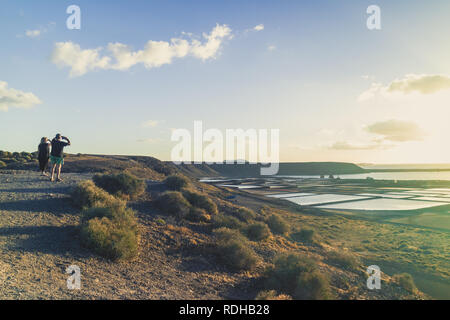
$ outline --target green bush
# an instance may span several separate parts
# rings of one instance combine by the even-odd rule
[[[289,227],[285,220],[283,219],[279,216],[275,214],[271,214],[267,220],[267,224],[272,232],[276,234],[284,234],[288,232],[289,231]]]
[[[166,186],[169,190],[180,191],[187,186],[188,186],[189,182],[189,181],[186,177],[178,175],[172,175],[168,177],[167,177],[164,182]]]
[[[267,290],[263,291],[260,291],[257,295],[255,299],[256,300],[292,300],[292,299],[289,295],[283,294],[276,294],[278,293],[274,290]]]
[[[0,162],[0,168],[5,168],[7,166],[5,162],[1,161]]]
[[[199,193],[193,192],[186,190],[183,191],[183,196],[189,201],[191,205],[198,208],[203,209],[209,214],[217,214],[218,211],[217,206],[208,196]]]
[[[216,250],[215,252],[220,262],[224,264],[228,267],[236,271],[247,270],[251,270],[255,268],[259,261],[258,257],[254,251],[249,245],[247,240],[235,230],[231,230],[226,228],[222,228],[214,231],[216,238]]]
[[[329,279],[318,272],[317,267],[315,262],[309,259],[296,254],[280,254],[274,261],[274,266],[270,268],[266,271],[266,287],[270,289],[274,289],[280,292],[286,293],[290,295],[295,299],[312,299],[321,300],[333,298],[330,287]]]
[[[92,249],[97,253],[112,260],[126,260],[132,258],[137,255],[139,238],[137,222],[134,211],[116,203],[116,205],[111,207],[94,207],[89,209],[85,209],[82,213],[81,226],[81,238],[84,245]]]
[[[414,282],[413,278],[410,274],[406,273],[401,273],[403,274],[398,274],[393,277],[398,283],[401,287],[408,291],[408,292],[413,293],[417,291],[417,288]]]
[[[115,204],[109,207],[96,207],[88,208],[83,210],[81,216],[81,222],[83,223],[89,220],[97,218],[107,218],[112,221],[119,224],[134,225],[136,222],[135,214],[134,211],[119,204]]]
[[[119,174],[106,174],[100,175],[98,174],[93,177],[93,180],[97,186],[105,190],[111,194],[127,198],[136,199],[145,192],[145,182],[133,176],[126,173],[121,173]]]
[[[353,270],[353,271],[357,270],[361,263],[359,259],[355,256],[350,253],[333,251],[333,252],[328,253],[328,258],[327,260],[331,263],[348,270]]]
[[[280,254],[274,261],[274,266],[270,268],[266,271],[266,278],[267,276],[266,284],[268,288],[276,289],[277,291],[290,294],[294,294],[297,288],[299,277],[304,273],[315,271],[316,267],[315,263],[311,259],[295,254]]]
[[[125,207],[126,203],[123,201],[116,198],[102,189],[98,187],[90,180],[86,180],[79,183],[73,190],[71,194],[72,200],[74,205],[80,208],[101,207],[109,207],[120,206]]]
[[[241,242],[247,242],[246,238],[242,235],[242,233],[235,229],[225,228],[227,227],[223,227],[221,228],[215,229],[213,230],[213,234],[218,241],[223,242],[227,242],[233,240],[237,240]]]
[[[96,217],[84,221],[81,226],[81,235],[82,243],[96,252],[101,255],[112,260],[127,260],[135,257],[138,251],[138,246],[139,238],[137,224],[132,213],[131,209],[122,209],[125,217],[117,217],[117,213],[108,212],[108,208],[94,208],[89,210],[100,209],[105,214],[102,218],[100,214],[98,217],[99,211],[92,215]]]
[[[295,232],[291,234],[291,238],[296,241],[308,242],[312,242],[314,240],[315,236],[315,231],[311,229],[302,229],[299,231]]]
[[[246,228],[246,234],[249,239],[255,241],[259,241],[267,239],[271,234],[269,227],[264,223],[260,222],[257,222],[250,225]]]
[[[222,227],[226,227],[232,229],[241,229],[245,226],[244,225],[241,221],[236,218],[232,216],[226,215],[225,215],[221,213],[217,214],[212,217],[213,221],[214,227],[218,228]]]
[[[191,207],[190,203],[188,202],[180,192],[174,191],[167,191],[160,195],[154,202],[157,208],[166,213],[170,215],[182,216],[186,216],[189,212]]]
[[[203,209],[194,207],[191,207],[188,214],[187,214],[185,218],[190,221],[197,222],[208,222],[211,220],[211,216]]]
[[[256,218],[256,215],[254,211],[245,207],[239,207],[234,209],[233,211],[233,215],[243,222],[248,222]]]
[[[329,281],[325,276],[321,274],[317,271],[312,272],[306,273],[301,274],[297,282],[297,286],[295,292],[293,296],[297,299],[312,300],[326,300],[334,298],[331,293]]]

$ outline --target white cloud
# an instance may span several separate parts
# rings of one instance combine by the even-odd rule
[[[90,71],[101,69],[108,70],[127,70],[135,65],[142,63],[148,69],[159,67],[166,64],[171,64],[175,58],[183,58],[190,55],[203,61],[216,58],[220,51],[224,40],[232,38],[231,29],[226,25],[221,25],[217,24],[209,34],[203,33],[203,40],[174,38],[170,42],[149,40],[143,50],[133,51],[128,45],[120,43],[109,43],[106,50],[110,53],[102,56],[103,48],[89,49],[83,49],[77,44],[70,42],[62,42],[56,43],[52,55],[52,62],[58,66],[71,68],[70,77],[80,76]]]
[[[46,33],[55,27],[56,23],[54,22],[50,22],[45,26],[38,26],[40,27],[36,29],[26,30],[24,35],[29,38],[37,38]],[[23,34],[19,35],[16,37],[22,38],[23,36]]]
[[[35,30],[27,30],[25,33],[26,36],[30,38],[35,38],[39,36],[40,36],[41,32],[41,30],[37,30],[39,29]]]
[[[267,49],[269,50],[267,51],[272,51],[276,50],[276,46],[272,45],[269,45]]]
[[[358,98],[358,101],[361,102],[367,101],[372,99],[378,94],[383,94],[381,93],[385,92],[385,88],[383,88],[382,84],[378,83],[372,83],[371,87],[365,91],[360,94]]]
[[[340,141],[336,142],[330,146],[329,145],[329,149],[338,150],[368,150],[387,149],[393,147],[393,146],[394,145],[382,143],[384,142],[380,140],[373,140],[375,141],[365,144],[358,144],[344,141]]]
[[[377,134],[383,136],[384,140],[399,142],[415,141],[422,140],[425,134],[422,130],[417,124],[413,122],[403,121],[393,119],[386,121],[378,122],[371,125],[367,126],[366,130],[370,133]]]
[[[390,120],[377,122],[361,128],[364,130],[355,133],[359,142],[349,141],[344,138],[326,146],[327,149],[338,150],[351,150],[355,151],[370,150],[384,150],[396,147],[399,143],[415,141],[420,141],[425,137],[425,133],[417,124],[413,122],[392,119]],[[335,133],[332,135],[336,136],[339,135]]]
[[[373,83],[369,89],[360,94],[358,101],[362,102],[373,98],[378,95],[385,97],[389,97],[391,95],[401,93],[399,94],[408,95],[414,93],[418,93],[424,95],[434,94],[440,91],[450,90],[450,77],[443,75],[428,75],[406,74],[403,78],[394,80],[389,84],[385,86],[380,83]]]
[[[142,127],[147,127],[145,128],[152,127],[156,127],[159,123],[159,121],[155,120],[148,120],[142,123]]]
[[[264,25],[262,24],[260,24],[256,26],[253,28],[255,31],[260,31],[264,30]]]
[[[8,83],[0,80],[0,111],[8,111],[9,107],[25,108],[29,108],[35,105],[42,103],[39,98],[34,95],[33,93],[29,92],[25,92],[12,88],[8,88]]]
[[[397,91],[406,94],[413,92],[418,92],[422,94],[431,94],[442,90],[446,90],[450,89],[450,77],[442,75],[421,75],[409,74],[402,79],[398,79],[394,81],[389,85],[387,89],[389,92],[393,92]]]
[[[83,50],[79,45],[71,42],[62,42],[56,43],[51,58],[53,63],[60,66],[71,66],[70,77],[79,76],[96,69],[107,69],[110,63],[111,57],[101,57],[100,54],[101,48],[93,49],[87,49]]]

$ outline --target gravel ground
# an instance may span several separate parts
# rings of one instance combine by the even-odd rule
[[[167,236],[161,226],[145,218],[146,213],[139,212],[138,216],[141,223],[141,252],[138,258],[129,263],[113,263],[90,253],[87,249],[81,247],[76,228],[79,222],[78,211],[71,206],[68,196],[71,187],[81,180],[90,178],[90,174],[63,174],[64,182],[54,183],[35,172],[25,171],[2,171],[0,175],[0,284],[0,299],[198,299],[251,298],[249,286],[241,275],[232,275],[218,269],[206,259],[188,257],[178,250],[170,250],[168,243],[173,242],[173,236]],[[67,290],[66,280],[70,276],[64,272],[69,265],[78,265],[81,270],[81,290]]]

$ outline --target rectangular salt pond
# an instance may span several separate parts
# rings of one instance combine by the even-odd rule
[[[429,190],[416,190],[412,191],[405,191],[405,193],[412,194],[425,195],[438,195],[443,194],[443,195],[447,194],[445,192],[441,192]]]
[[[437,202],[425,201],[398,199],[377,198],[379,199],[372,199],[360,201],[349,202],[345,203],[331,204],[318,206],[318,208],[327,209],[337,209],[360,210],[384,210],[388,211],[407,210],[414,210],[433,207],[445,205],[447,203]]]
[[[312,193],[285,193],[283,194],[272,194],[266,196],[268,197],[279,198],[283,198],[296,197],[303,196],[316,195]]]
[[[218,186],[225,187],[235,188],[242,189],[247,189],[262,188],[261,186],[251,185],[220,185]]]
[[[318,195],[307,196],[287,198],[285,199],[300,205],[313,205],[326,203],[343,201],[360,200],[369,199],[369,197],[366,197],[351,195],[329,194],[322,194]]]
[[[410,198],[413,196],[411,195],[392,194],[386,193],[387,194],[379,193],[361,193],[363,194],[358,194],[356,195],[363,196],[375,197],[388,198],[399,199]]]
[[[449,198],[439,197],[418,197],[413,199],[417,200],[415,199],[420,200],[432,201],[441,202],[446,202],[450,203],[450,199]]]
[[[429,191],[438,192],[450,193],[450,188],[431,188],[433,189],[428,189]]]
[[[401,196],[410,197],[417,196],[417,195],[409,193],[393,192],[388,192],[384,194],[391,195],[397,195]]]

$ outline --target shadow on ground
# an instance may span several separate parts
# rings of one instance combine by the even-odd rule
[[[59,255],[64,255],[68,253],[73,254],[83,254],[84,251],[80,244],[78,232],[76,226],[66,226],[62,227],[48,226],[25,226],[23,227],[6,227],[0,228],[0,237],[7,236],[14,240],[8,245],[10,250],[14,250],[22,252],[35,252]]]
[[[52,187],[46,188],[25,188],[5,189],[0,189],[0,192],[13,193],[43,193],[50,194],[54,193],[63,194],[69,194],[71,189],[72,188],[68,186],[66,187],[60,187],[56,188]]]
[[[34,212],[47,212],[59,216],[65,214],[77,214],[78,212],[75,208],[71,207],[70,198],[65,197],[63,198],[55,198],[37,199],[23,200],[4,202],[0,202],[0,211],[11,211]]]

